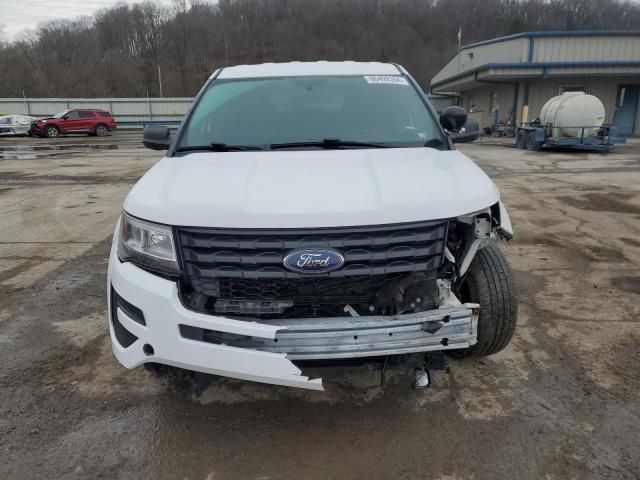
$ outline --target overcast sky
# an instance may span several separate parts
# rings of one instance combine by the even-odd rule
[[[58,19],[73,19],[79,16],[90,15],[103,8],[108,7],[120,2],[129,3],[138,3],[142,0],[0,0],[0,37],[4,40],[12,40],[17,39],[19,34],[26,29],[35,29],[40,23]],[[154,0],[168,5],[169,0]]]

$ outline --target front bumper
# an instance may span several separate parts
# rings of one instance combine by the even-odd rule
[[[316,359],[338,359],[433,351],[469,347],[477,341],[477,304],[459,304],[445,308],[394,317],[371,316],[315,319],[257,320],[241,320],[202,314],[186,309],[180,301],[176,283],[151,274],[129,263],[120,263],[113,242],[108,271],[109,321],[113,352],[122,365],[130,369],[146,362],[156,362],[217,375],[273,384],[319,390],[323,389],[321,379],[308,379],[291,360]],[[117,340],[111,314],[111,288],[122,298],[144,314],[144,325],[125,312],[126,308],[116,307],[116,320],[135,338],[126,348]]]
[[[40,136],[44,135],[44,132],[45,124],[38,124],[32,123],[29,132],[32,135]]]

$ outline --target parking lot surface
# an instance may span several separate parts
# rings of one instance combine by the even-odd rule
[[[0,429],[0,478],[131,479],[466,479],[640,479],[640,143],[621,146],[612,154],[529,152],[487,143],[461,146],[497,183],[514,223],[515,239],[502,246],[515,272],[520,298],[520,316],[515,338],[504,352],[479,360],[451,361],[451,373],[438,373],[434,388],[414,393],[409,387],[409,372],[391,372],[382,388],[378,372],[332,372],[325,377],[326,392],[312,392],[204,376],[178,375],[158,379],[144,369],[124,370],[111,355],[106,319],[106,268],[113,227],[128,189],[161,155],[141,147],[139,134],[118,133],[105,139],[70,137],[57,140],[0,138]]]

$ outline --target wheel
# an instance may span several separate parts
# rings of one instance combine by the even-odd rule
[[[490,355],[498,352],[507,346],[513,336],[516,325],[518,306],[516,286],[509,266],[504,256],[495,243],[490,243],[478,251],[460,288],[461,301],[481,304],[478,325],[477,343],[469,348],[444,352],[455,358],[474,357]]]
[[[532,131],[528,133],[526,141],[526,149],[530,151],[538,151],[541,149],[542,143],[538,141],[535,140],[535,133],[536,132]]]
[[[523,149],[527,148],[526,147],[527,137],[527,132],[524,130],[519,130],[516,137],[516,148]]]
[[[57,126],[52,125],[50,125],[46,127],[45,132],[45,136],[49,138],[55,138],[59,136],[60,135],[60,131]]]
[[[108,135],[109,131],[108,127],[102,124],[100,124],[96,126],[95,130],[95,134],[100,137],[103,137]]]

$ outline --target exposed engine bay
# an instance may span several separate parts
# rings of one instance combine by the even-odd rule
[[[347,232],[342,241],[347,246],[341,250],[347,260],[341,275],[292,275],[270,267],[260,270],[252,269],[253,265],[241,258],[238,249],[217,251],[206,258],[224,258],[237,257],[239,268],[232,270],[228,267],[220,274],[202,281],[202,277],[184,276],[180,279],[180,290],[183,303],[192,310],[213,315],[267,319],[341,317],[350,316],[385,316],[415,313],[448,306],[453,297],[466,302],[461,288],[465,275],[474,256],[483,243],[499,236],[505,239],[510,239],[510,221],[498,203],[490,208],[451,220],[432,222],[428,225],[411,226],[413,230],[395,230],[380,237],[368,233],[366,249],[349,247],[353,239],[363,237],[361,232],[354,238],[353,232]],[[271,246],[287,243],[279,237],[276,242],[269,236],[269,249],[259,254],[263,259],[272,256],[281,258],[282,254]],[[321,239],[304,237],[305,245],[332,245],[333,238],[322,235]],[[198,274],[204,271],[201,263],[194,262],[184,270],[188,272],[191,265]],[[240,240],[231,242],[225,238],[226,244],[242,247]],[[252,245],[263,240],[264,236],[251,239]],[[192,258],[191,251],[185,249],[184,258]],[[190,236],[183,243],[196,243]],[[379,269],[378,262],[386,262]],[[351,266],[355,274],[349,275]]]

